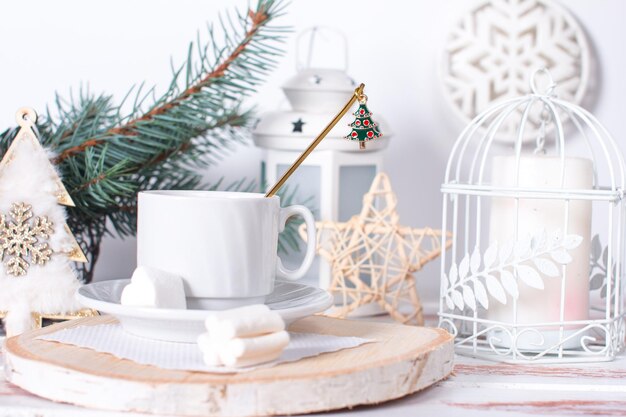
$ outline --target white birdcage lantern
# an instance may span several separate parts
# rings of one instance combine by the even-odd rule
[[[297,59],[298,72],[281,86],[292,109],[269,112],[262,115],[252,133],[255,145],[265,150],[262,165],[262,183],[273,185],[310,143],[328,124],[354,92],[356,84],[347,73],[347,50],[344,34],[329,28],[313,28],[301,33],[298,39],[298,47],[305,39],[304,35],[310,35],[307,58],[303,60]],[[376,113],[375,117],[385,135],[377,140],[368,142],[366,150],[361,150],[351,141],[344,139],[351,129],[347,126],[355,119],[349,111],[308,157],[285,184],[293,190],[296,186],[300,196],[311,196],[315,215],[318,220],[345,221],[360,210],[363,195],[367,192],[376,174],[383,169],[383,150],[387,147],[391,133],[385,121]],[[311,67],[311,57],[314,41],[320,44],[322,37],[339,34],[344,43],[344,56],[345,64],[343,69]],[[314,265],[307,278],[317,281],[321,287],[326,288],[330,281],[330,267],[322,260],[320,265]],[[293,253],[286,258],[301,258],[301,254]]]
[[[447,166],[443,186],[443,229],[452,231],[451,250],[442,254],[440,298],[440,326],[449,330],[456,338],[456,352],[466,355],[509,362],[610,361],[623,347],[625,338],[623,291],[625,165],[621,150],[608,132],[590,112],[576,105],[557,98],[554,83],[548,71],[542,68],[530,77],[531,94],[496,104],[476,117],[461,133],[452,150]],[[516,118],[517,130],[511,140],[515,144],[507,154],[493,142],[496,137],[502,140],[500,127]],[[535,150],[526,148],[528,125],[539,124]],[[550,82],[541,93],[536,84],[539,74]]]

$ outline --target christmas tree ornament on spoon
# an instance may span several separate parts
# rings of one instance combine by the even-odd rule
[[[359,149],[363,150],[366,149],[366,142],[383,136],[381,132],[378,129],[378,124],[371,118],[372,114],[367,107],[367,96],[363,94],[358,98],[359,104],[359,108],[352,114],[355,116],[355,120],[349,125],[352,129],[350,133],[345,138],[350,140],[359,142]]]
[[[368,124],[367,128],[362,135],[357,134],[353,139],[352,134],[345,137],[352,140],[359,140],[360,145],[360,149],[365,149],[365,141],[380,137],[382,134],[376,129],[377,125],[369,118],[370,114],[365,105],[367,97],[364,93],[365,84],[361,83],[356,89],[346,104],[308,147],[302,153],[277,182],[265,195],[265,197],[273,197],[288,179],[308,156],[327,135],[358,99],[360,105],[355,114],[357,120],[350,125],[354,130],[362,128],[366,119]],[[370,137],[367,137],[368,131],[376,130]],[[358,114],[362,108],[366,108],[362,116]],[[358,122],[359,126],[354,125]]]

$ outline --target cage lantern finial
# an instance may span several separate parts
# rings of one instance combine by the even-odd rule
[[[552,97],[556,97],[555,90],[557,86],[556,82],[554,81],[550,72],[547,68],[543,67],[535,70],[531,75],[530,80],[530,84],[531,92],[536,95],[543,95]],[[538,74],[544,74],[548,79],[548,86],[545,92],[541,93],[537,87],[536,78]]]
[[[536,70],[531,74],[530,81],[530,88],[533,94],[538,95],[543,95],[551,97],[556,97],[556,91],[557,85],[548,69],[543,67]],[[546,154],[545,145],[546,127],[550,121],[550,110],[545,102],[540,115],[540,123],[536,140],[536,147],[534,151],[535,154]],[[548,85],[545,93],[540,93],[536,81],[537,75],[543,73],[548,79]]]

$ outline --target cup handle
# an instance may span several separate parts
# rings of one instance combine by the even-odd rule
[[[298,269],[292,270],[285,268],[280,257],[277,260],[277,277],[284,278],[290,280],[296,280],[302,278],[310,268],[315,255],[316,241],[316,236],[315,221],[311,212],[305,206],[299,205],[294,205],[280,209],[279,228],[279,233],[284,230],[287,220],[291,217],[299,215],[304,219],[307,227],[307,246],[305,255],[302,263]]]

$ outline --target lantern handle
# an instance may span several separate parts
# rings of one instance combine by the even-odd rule
[[[363,90],[365,86],[362,82],[354,91],[347,103],[344,106],[338,113],[316,138],[302,153],[277,182],[265,195],[265,197],[271,197],[275,195],[277,191],[281,188],[288,179],[315,148],[326,136],[357,100],[362,100],[365,96]]]
[[[336,28],[328,26],[313,26],[300,32],[296,39],[296,51],[295,55],[296,65],[296,69],[299,71],[305,68],[310,68],[312,60],[316,36],[317,36],[325,31],[337,34],[341,39],[343,44],[344,58],[344,67],[343,69],[346,73],[348,69],[348,42],[345,33]],[[306,58],[306,62],[302,63],[299,52],[304,35],[310,33],[310,37],[307,50]]]

